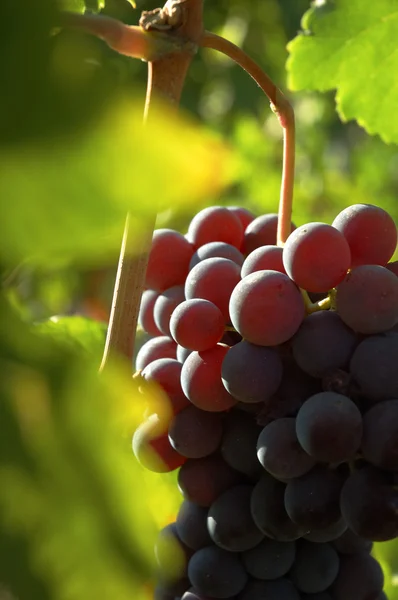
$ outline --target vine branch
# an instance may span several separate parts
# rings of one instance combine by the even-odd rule
[[[104,354],[100,370],[104,370],[113,358],[122,355],[131,363],[134,352],[135,335],[142,292],[144,287],[145,275],[156,217],[147,226],[138,249],[136,235],[129,225],[130,218],[128,214],[126,221],[115,286]],[[158,59],[149,61],[148,68],[148,80],[146,100],[144,112],[144,122],[151,118],[154,101],[160,98],[167,101],[170,106],[178,107],[187,72],[193,57],[194,51],[203,32],[203,0],[175,0],[166,3],[164,9],[169,15],[169,9],[178,6],[178,19],[173,9],[173,22],[168,24],[168,36],[175,51]],[[146,20],[145,35],[160,35],[156,30],[156,22]],[[143,25],[143,19],[139,22]],[[146,18],[144,13],[142,19]]]
[[[291,232],[295,161],[295,118],[292,106],[282,92],[256,62],[241,49],[231,42],[215,34],[206,31],[199,42],[199,46],[216,50],[226,55],[243,68],[254,80],[270,100],[272,110],[276,114],[283,129],[284,138],[283,167],[278,220],[277,243],[282,246]]]

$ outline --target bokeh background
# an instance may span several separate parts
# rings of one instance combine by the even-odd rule
[[[1,600],[12,590],[15,598],[34,600],[151,598],[151,548],[157,528],[173,520],[179,501],[174,475],[160,476],[147,473],[136,464],[130,449],[131,433],[143,410],[134,384],[126,385],[126,375],[116,371],[99,382],[96,376],[108,318],[125,211],[129,208],[137,214],[137,233],[147,217],[142,206],[152,206],[163,196],[157,227],[173,227],[184,233],[195,211],[209,204],[240,204],[259,214],[277,211],[282,159],[281,129],[266,100],[253,81],[227,59],[208,50],[199,52],[191,67],[182,99],[183,110],[196,122],[191,144],[183,149],[195,163],[198,139],[223,139],[234,160],[229,186],[210,185],[198,196],[194,173],[178,171],[178,141],[156,144],[133,133],[145,99],[147,65],[118,55],[97,40],[81,33],[59,30],[58,4],[49,0],[3,0],[0,6],[0,197],[3,228],[0,243],[0,267],[2,274],[0,357],[0,580],[4,585]],[[340,209],[362,201],[384,207],[398,223],[398,149],[366,134],[355,122],[342,123],[336,114],[334,94],[310,93],[291,94],[297,121],[297,157],[294,220],[297,225],[310,221],[331,222]],[[206,0],[205,11],[206,28],[223,35],[246,50],[286,92],[287,43],[299,33],[301,17],[310,5],[309,0]],[[398,545],[393,542],[374,547],[385,569],[389,599],[398,599]],[[141,10],[156,8],[158,1],[137,0],[136,11],[127,0],[105,0],[102,13],[136,25]],[[164,186],[160,164],[174,151],[179,190],[173,194],[173,181]],[[81,0],[65,0],[63,8],[81,10]],[[86,0],[87,9],[97,10],[99,2]],[[211,172],[204,159],[203,172]]]

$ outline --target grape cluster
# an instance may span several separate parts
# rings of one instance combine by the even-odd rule
[[[179,469],[178,486],[184,498],[175,522],[162,529],[155,551],[160,575],[155,600],[385,600],[382,568],[371,555],[372,542],[395,539],[398,535],[398,262],[390,262],[397,245],[397,228],[391,217],[380,207],[356,204],[342,211],[331,224],[313,223],[293,228],[283,248],[276,245],[277,214],[256,217],[244,208],[213,207],[202,210],[192,219],[186,236],[169,229],[155,230],[139,317],[141,326],[153,337],[142,346],[135,361],[142,388],[158,383],[163,394],[156,408],[152,407],[132,438],[135,455],[144,466],[159,473]]]

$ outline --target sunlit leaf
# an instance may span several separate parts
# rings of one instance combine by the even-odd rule
[[[341,118],[345,121],[355,119],[371,134],[379,134],[385,142],[398,142],[398,122],[396,118],[396,108],[398,104],[398,89],[396,85],[396,74],[398,67],[398,56],[396,50],[396,37],[398,29],[398,6],[396,0],[379,0],[375,2],[365,2],[361,0],[317,0],[303,18],[302,25],[304,31],[289,44],[290,57],[287,64],[289,73],[289,87],[294,90],[310,89],[323,91],[336,89],[337,107]]]
[[[28,256],[35,260],[54,258],[58,256],[84,259],[101,256],[119,248],[126,211],[132,212],[132,226],[136,227],[137,237],[143,232],[143,224],[159,210],[172,207],[193,211],[192,205],[210,193],[221,189],[231,176],[228,151],[220,141],[187,120],[168,113],[165,108],[155,111],[147,126],[142,126],[142,104],[125,101],[111,107],[95,128],[58,143],[9,148],[0,154],[0,196],[6,200],[2,209],[3,232],[0,241],[0,253],[9,261],[20,261]]]
[[[78,351],[82,351],[86,354],[95,357],[100,356],[103,350],[106,334],[106,325],[100,322],[82,317],[77,316],[67,317],[58,317],[54,316],[49,320],[36,324],[34,328],[36,332],[42,335],[47,336]]]

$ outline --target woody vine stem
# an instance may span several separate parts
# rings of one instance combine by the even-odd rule
[[[277,238],[278,245],[283,245],[290,233],[294,182],[295,154],[295,122],[293,108],[284,95],[255,61],[238,47],[227,40],[203,29],[203,0],[168,0],[163,8],[143,13],[138,26],[128,26],[115,19],[100,16],[63,13],[60,24],[64,27],[79,29],[102,39],[118,53],[148,61],[148,81],[146,102],[144,112],[144,122],[151,118],[151,108],[155,99],[160,97],[173,106],[178,107],[186,76],[193,57],[199,46],[222,52],[242,67],[252,77],[267,96],[283,130],[284,137],[282,177]],[[139,249],[129,227],[129,215],[127,215],[115,286],[104,354],[100,370],[104,370],[114,357],[123,356],[131,363],[134,351],[135,334],[146,269],[155,221],[148,224]],[[319,310],[316,305],[312,305],[307,296],[306,301],[308,311]]]

